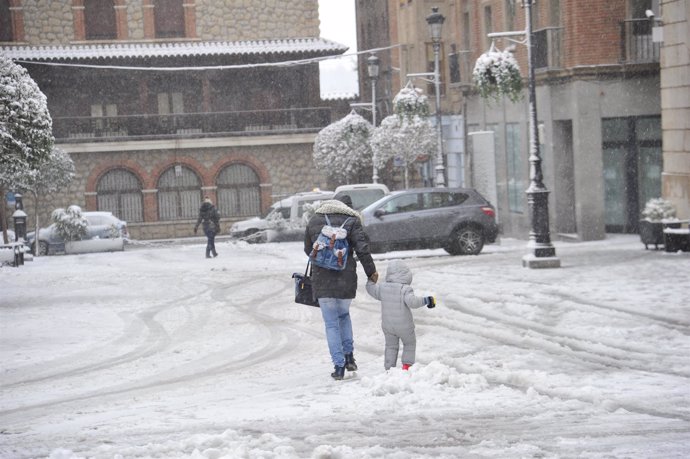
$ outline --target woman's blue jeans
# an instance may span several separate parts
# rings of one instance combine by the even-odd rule
[[[319,303],[324,321],[327,342],[334,366],[342,367],[346,364],[344,354],[353,353],[353,334],[350,314],[349,309],[352,299],[325,298],[319,298]]]

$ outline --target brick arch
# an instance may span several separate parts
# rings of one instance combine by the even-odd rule
[[[109,171],[115,169],[124,169],[134,174],[139,179],[142,186],[142,190],[149,188],[148,183],[150,181],[149,176],[139,163],[128,160],[108,162],[100,164],[91,170],[86,182],[85,195],[86,210],[94,211],[98,208],[96,191],[99,180]],[[144,218],[147,222],[147,206],[146,199],[144,199]]]
[[[97,184],[100,179],[104,174],[113,169],[125,169],[131,172],[141,180],[143,190],[144,189],[152,188],[151,183],[150,176],[139,163],[128,160],[120,161],[107,162],[100,164],[93,169],[92,170],[87,179],[86,188],[86,193],[95,193]]]
[[[212,183],[214,186],[221,171],[226,167],[236,164],[241,164],[250,167],[257,175],[259,179],[260,191],[260,206],[261,212],[265,212],[272,203],[271,194],[272,196],[272,188],[270,184],[270,174],[264,164],[252,156],[243,154],[234,153],[226,156],[221,160],[215,163],[208,172],[212,179]]]
[[[155,165],[151,172],[152,188],[156,188],[159,179],[163,172],[164,172],[171,167],[177,164],[183,165],[194,171],[200,178],[202,186],[211,186],[212,182],[207,179],[212,177],[204,166],[194,158],[186,156],[182,157],[178,157],[167,159]]]
[[[211,184],[215,184],[218,176],[222,169],[233,164],[243,164],[253,169],[259,177],[260,184],[266,184],[270,183],[270,175],[264,164],[259,161],[257,161],[255,157],[248,155],[235,153],[227,156],[213,165],[210,170],[209,173],[212,178]]]

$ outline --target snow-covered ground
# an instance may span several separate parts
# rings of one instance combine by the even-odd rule
[[[385,274],[387,259],[404,256],[414,271],[416,293],[435,293],[439,307],[415,311],[418,339],[417,362],[409,372],[383,369],[383,343],[378,304],[366,294],[360,267],[360,291],[352,306],[358,371],[339,382],[330,379],[331,366],[318,309],[293,303],[292,273],[304,269],[305,259],[299,243],[251,245],[220,242],[218,259],[205,260],[202,244],[127,248],[125,252],[42,257],[19,268],[0,268],[0,457],[203,458],[687,458],[690,451],[690,254],[645,251],[638,236],[611,236],[604,242],[556,243],[561,269],[535,270],[521,268],[526,242],[506,239],[475,257],[449,257],[442,251],[399,252],[376,256],[379,272]]]

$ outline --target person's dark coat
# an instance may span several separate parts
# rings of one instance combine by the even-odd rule
[[[204,234],[209,230],[213,231],[214,233],[218,233],[220,227],[219,218],[220,220],[219,214],[216,208],[212,203],[208,201],[204,201],[200,208],[198,217],[197,222],[195,226],[195,231],[199,225],[203,225]]]
[[[359,214],[339,201],[328,200],[324,202],[315,215],[309,220],[305,233],[304,251],[308,256],[312,251],[314,242],[317,240],[323,226],[327,224],[325,216],[327,214],[332,226],[340,226],[349,218],[344,227],[348,233],[347,237],[350,248],[345,268],[341,271],[330,270],[313,265],[312,282],[315,298],[328,298],[351,299],[355,297],[357,288],[357,263],[352,253],[356,253],[368,278],[377,271],[369,249],[368,238],[363,229]]]

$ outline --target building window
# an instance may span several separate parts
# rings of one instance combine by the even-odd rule
[[[183,0],[155,0],[154,5],[155,5],[154,12],[155,19],[154,20],[155,34],[156,38],[180,38],[185,37],[185,26]]]
[[[173,92],[171,93],[160,93],[157,95],[158,105],[158,113],[161,115],[177,114],[184,113],[184,103],[183,94],[180,92]]]
[[[516,0],[504,0],[505,4],[504,8],[505,14],[505,27],[507,31],[514,31],[515,29],[516,4]]]
[[[492,9],[490,5],[484,6],[484,37],[485,49],[489,49],[491,42],[491,38],[488,37],[488,34],[493,32],[493,28]]]
[[[219,175],[217,181],[218,208],[222,216],[233,217],[243,217],[259,215],[261,206],[259,178],[253,169],[246,165],[240,164],[234,164],[224,168]]]
[[[12,15],[10,9],[10,4],[9,0],[0,0],[0,42],[9,42],[14,41],[13,30]]]
[[[99,211],[109,211],[122,220],[129,222],[139,222],[143,221],[143,198],[141,182],[133,173],[125,169],[117,168],[109,171],[100,178],[96,186],[97,196],[97,206]]]
[[[457,52],[456,45],[452,43],[451,48],[451,52],[449,55],[449,65],[450,83],[460,83],[461,81],[460,68],[459,53]]]
[[[177,164],[166,170],[160,177],[158,183],[158,207],[160,220],[170,220],[193,219],[197,217],[198,209],[202,198],[201,181],[195,172],[185,166]]]
[[[88,40],[108,40],[117,38],[116,23],[114,4],[113,0],[84,0],[84,7],[85,37]]]
[[[524,163],[524,156],[521,152],[520,143],[520,125],[517,123],[506,123],[506,140],[507,180],[507,190],[510,212],[520,213],[524,212],[524,201],[526,188],[524,175],[526,170]]]

